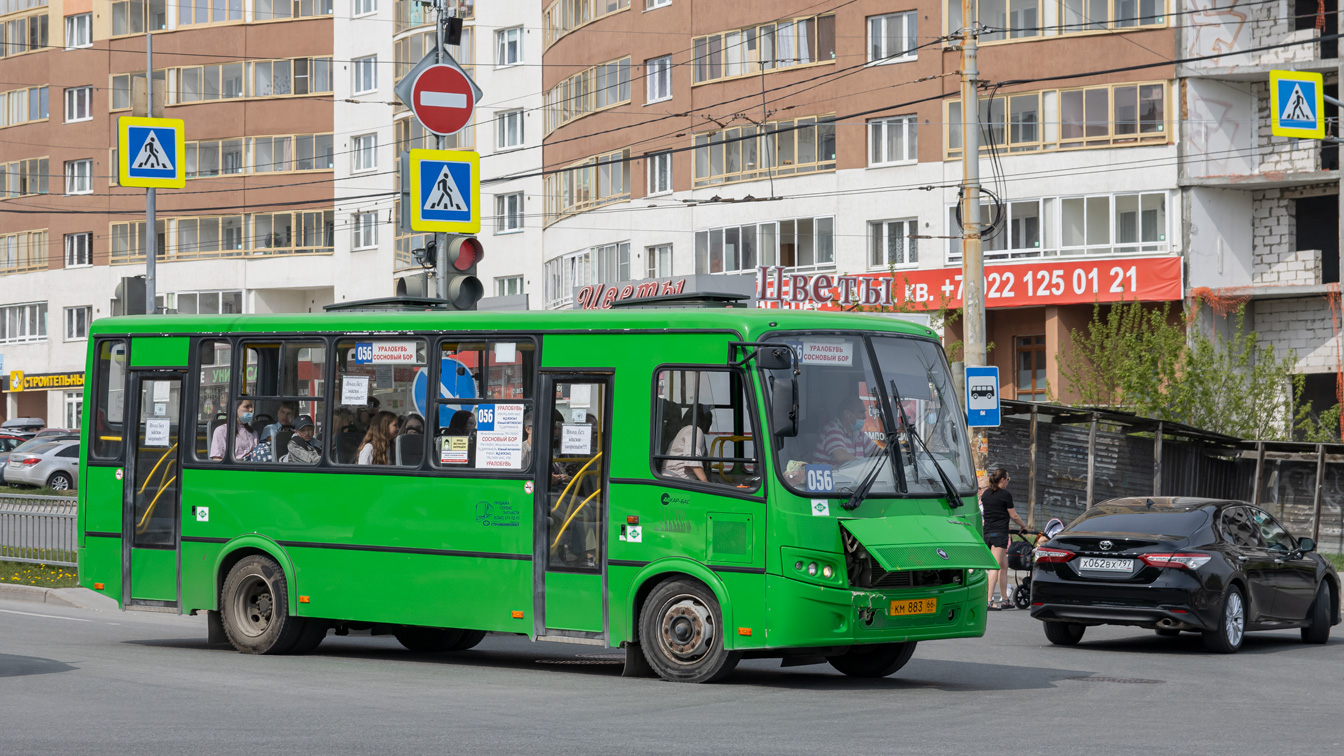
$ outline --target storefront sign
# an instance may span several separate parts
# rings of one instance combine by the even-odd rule
[[[649,281],[607,285],[593,285],[582,288],[578,293],[576,300],[577,306],[582,309],[609,309],[615,302],[649,297],[684,293],[686,282],[685,278],[666,282]]]
[[[4,379],[3,390],[12,392],[33,391],[44,391],[64,389],[75,389],[84,387],[85,373],[26,374],[22,371],[15,370],[10,372]]]
[[[1116,258],[986,265],[986,308],[1103,303],[1122,301],[1174,301],[1183,298],[1183,270],[1180,256],[1143,258]],[[757,270],[756,307],[796,309],[835,310],[847,307],[886,307],[899,304],[915,310],[957,309],[963,305],[962,268],[927,269],[844,276],[788,273],[784,267],[762,266]]]

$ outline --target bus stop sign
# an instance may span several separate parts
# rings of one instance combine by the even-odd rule
[[[1001,423],[999,368],[994,366],[966,366],[965,371],[965,382],[968,427],[998,427]]]

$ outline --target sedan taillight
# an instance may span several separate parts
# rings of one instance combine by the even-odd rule
[[[1172,567],[1182,569],[1197,569],[1210,561],[1211,555],[1199,553],[1152,553],[1140,555],[1140,559],[1150,566],[1159,567]]]
[[[1055,563],[1062,563],[1067,562],[1075,556],[1074,552],[1056,548],[1043,548],[1036,548],[1034,552],[1034,562]]]
[[[41,457],[28,457],[20,460],[21,465],[30,466],[35,465],[41,461]]]

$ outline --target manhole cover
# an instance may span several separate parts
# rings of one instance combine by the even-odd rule
[[[609,658],[578,658],[576,659],[544,659],[536,660],[536,663],[562,665],[606,665],[623,664],[625,659]]]
[[[1098,676],[1080,676],[1066,679],[1079,681],[1124,684],[1162,684],[1166,682],[1161,680],[1137,678],[1114,677]]]

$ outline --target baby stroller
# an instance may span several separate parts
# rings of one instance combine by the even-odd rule
[[[1027,609],[1031,603],[1031,572],[1033,568],[1035,547],[1051,539],[1063,529],[1064,525],[1058,518],[1052,518],[1047,524],[1044,530],[1039,532],[1027,531],[1018,531],[1014,532],[1018,540],[1011,541],[1006,556],[1007,568],[1015,572],[1014,577],[1017,586],[1012,595],[1013,605],[1019,609]],[[1027,535],[1036,535],[1035,540],[1028,540]],[[1027,572],[1025,578],[1017,573]]]

